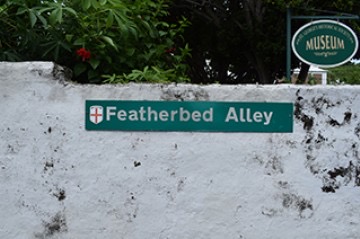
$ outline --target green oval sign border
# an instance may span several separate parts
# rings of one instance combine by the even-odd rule
[[[295,55],[302,61],[310,65],[315,65],[319,67],[328,68],[339,66],[351,60],[358,50],[359,44],[357,36],[353,30],[351,28],[344,24],[340,22],[332,20],[316,20],[318,21],[313,21],[304,25],[297,30],[292,39],[292,48]],[[311,62],[311,58],[310,60],[305,58],[299,53],[297,48],[296,47],[295,42],[299,39],[297,39],[300,34],[304,32],[307,28],[315,26],[320,24],[324,24],[325,23],[333,24],[339,27],[344,28],[353,36],[355,42],[354,43],[354,48],[352,52],[346,59],[342,59],[339,62],[331,64],[320,64],[315,62]]]

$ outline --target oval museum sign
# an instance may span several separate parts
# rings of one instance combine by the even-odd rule
[[[358,40],[356,35],[351,28],[339,22],[331,20],[317,20],[319,21],[314,21],[303,26],[294,34],[292,41],[292,48],[296,56],[302,61],[308,64],[323,67],[333,67],[341,65],[351,60],[358,50]]]

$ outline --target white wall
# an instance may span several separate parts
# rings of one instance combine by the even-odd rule
[[[180,85],[133,84],[119,85],[78,85],[65,81],[61,68],[50,63],[0,63],[0,239],[24,238],[101,239],[108,238],[129,239],[222,239],[359,238],[360,232],[360,86],[316,86],[312,87],[283,85],[260,86]],[[84,130],[84,105],[86,99],[243,101],[290,102],[295,103],[294,134],[160,132],[89,132]]]

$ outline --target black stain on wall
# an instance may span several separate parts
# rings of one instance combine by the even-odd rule
[[[344,127],[352,124],[352,121],[357,118],[357,115],[355,114],[348,108],[339,119],[331,116],[327,114],[326,109],[341,106],[342,101],[333,102],[324,96],[314,97],[309,101],[300,95],[300,90],[297,90],[294,115],[297,120],[303,123],[303,127],[306,132],[306,136],[303,142],[306,153],[306,165],[314,175],[316,175],[321,178],[322,182],[321,190],[325,193],[335,193],[342,186],[352,185],[356,187],[360,187],[360,158],[357,143],[353,142],[349,142],[351,145],[351,149],[345,150],[344,155],[337,154],[336,156],[339,160],[343,161],[341,157],[348,158],[348,165],[332,168],[322,168],[322,166],[316,162],[318,155],[316,152],[324,146],[334,148],[334,144],[338,139],[336,138],[330,139],[321,132],[315,132],[313,127],[315,126],[314,118],[305,112],[305,108],[308,111],[312,111],[321,118],[325,117],[325,123],[329,126],[336,128]],[[360,123],[358,123],[354,129],[354,133],[360,140]]]
[[[44,167],[44,171],[48,171],[47,170],[54,167],[54,161],[52,160],[48,160],[50,161],[46,161]]]
[[[345,112],[344,115],[344,119],[343,124],[347,124],[351,122],[352,114],[351,112]]]
[[[323,180],[323,187],[321,188],[323,192],[328,193],[335,193],[337,189],[338,189],[343,185],[347,185],[352,182],[353,182],[355,187],[359,187],[360,185],[360,166],[355,166],[352,161],[350,161],[348,166],[346,167],[340,167],[332,169],[327,171],[326,175],[324,175]]]
[[[360,122],[355,129],[354,132],[356,136],[360,139]]]
[[[285,208],[292,208],[298,211],[300,219],[305,217],[305,211],[309,210],[310,214],[312,213],[314,209],[313,207],[312,200],[305,199],[305,198],[296,194],[292,193],[283,193],[281,197],[282,199],[282,206]]]
[[[299,89],[296,94],[297,95],[297,99],[294,105],[295,106],[294,113],[295,118],[303,122],[303,127],[306,131],[310,131],[312,128],[314,124],[314,118],[303,113],[303,103],[302,101],[303,99],[304,98],[299,95],[300,91]]]
[[[50,222],[44,224],[45,230],[45,234],[49,236],[53,235],[60,232],[67,231],[67,227],[66,220],[64,215],[60,213],[57,213],[51,220]]]
[[[301,120],[304,124],[303,123],[303,128],[308,131],[310,131],[312,128],[314,124],[314,118],[312,117],[306,116],[308,115],[303,114],[301,118]]]
[[[342,123],[341,123],[334,119],[329,116],[329,120],[326,122],[330,125],[334,127],[338,127],[343,126],[350,123],[351,122],[352,114],[351,112],[345,112],[344,114],[344,118]]]
[[[56,234],[62,233],[67,231],[67,227],[65,215],[61,212],[59,212],[52,218],[51,218],[49,222],[43,222],[44,230],[42,233],[35,233],[35,238],[37,239],[41,239],[53,237]]]
[[[58,192],[57,192],[53,194],[59,201],[63,201],[66,197],[66,193],[64,189],[59,189]]]

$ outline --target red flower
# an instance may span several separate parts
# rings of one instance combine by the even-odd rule
[[[82,61],[86,61],[86,60],[90,59],[91,55],[90,51],[88,51],[84,48],[81,48],[77,50],[76,53],[78,55],[82,57]]]
[[[175,52],[176,51],[176,47],[171,47],[173,48],[166,49],[165,52],[170,54]]]

